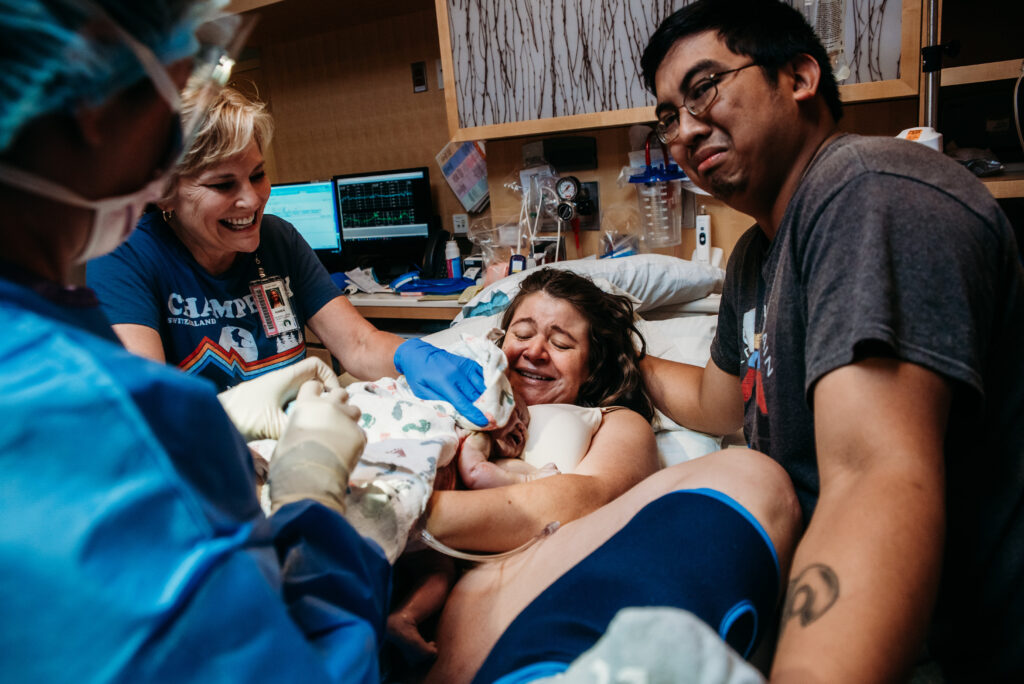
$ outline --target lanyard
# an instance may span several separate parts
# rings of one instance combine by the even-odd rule
[[[278,276],[268,277],[260,259],[258,253],[254,253],[254,261],[257,268],[257,279],[250,282],[249,286],[265,332],[268,338],[297,330],[298,324],[284,280]]]

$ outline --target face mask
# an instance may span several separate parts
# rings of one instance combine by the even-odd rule
[[[117,247],[133,230],[146,205],[160,197],[169,174],[165,173],[136,192],[120,196],[95,200],[89,200],[57,184],[40,177],[0,163],[0,182],[39,196],[50,198],[65,204],[94,210],[93,218],[85,248],[76,256],[76,263],[83,263],[91,259],[108,253]]]
[[[0,163],[0,182],[33,194],[55,200],[64,204],[93,210],[93,218],[85,246],[76,257],[77,264],[108,253],[117,247],[133,230],[147,203],[152,202],[159,198],[170,173],[170,168],[179,155],[183,138],[180,128],[181,120],[178,115],[174,137],[175,149],[167,154],[171,159],[162,175],[135,192],[115,197],[90,200],[58,184],[31,173]],[[177,116],[181,109],[181,97],[170,75],[148,47],[140,42],[107,17],[90,0],[86,0],[83,4],[103,16],[134,53],[157,91]]]
[[[181,118],[181,94],[167,70],[148,47],[137,40],[115,22],[92,0],[74,0],[79,4],[89,9],[92,14],[103,19],[134,53],[156,90],[178,117],[162,174],[135,192],[115,197],[89,200],[58,184],[31,173],[0,163],[0,182],[33,194],[51,199],[69,205],[93,210],[93,217],[85,247],[76,257],[76,263],[82,263],[110,252],[129,236],[147,204],[159,198],[184,145],[188,143],[195,128],[206,108],[198,107],[193,121],[184,124]],[[246,29],[231,38],[232,43],[228,48],[207,54],[205,63],[198,57],[194,58],[196,73],[203,74],[205,98],[210,98],[215,91],[226,83],[235,60],[230,57],[238,52],[248,33]]]

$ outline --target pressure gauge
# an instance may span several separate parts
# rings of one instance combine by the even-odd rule
[[[566,176],[558,179],[556,185],[556,193],[561,200],[568,202],[574,201],[580,192],[581,186],[580,182],[575,176]]]
[[[556,208],[556,215],[563,221],[571,221],[576,215],[576,207],[570,202],[560,202]]]

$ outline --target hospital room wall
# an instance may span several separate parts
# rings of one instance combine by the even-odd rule
[[[359,11],[302,0],[293,0],[254,10],[261,17],[251,41],[250,59],[241,63],[236,82],[241,89],[258,89],[261,99],[267,101],[275,121],[275,136],[268,155],[268,171],[273,183],[325,179],[337,174],[422,166],[429,167],[435,212],[442,217],[442,226],[451,231],[451,215],[462,211],[461,205],[441,175],[434,157],[448,141],[444,93],[439,87],[436,65],[440,56],[433,5],[429,2],[382,3],[374,10],[364,3]],[[425,61],[428,91],[414,94],[410,64]]]
[[[237,80],[240,87],[249,88],[251,82],[269,104],[276,123],[275,141],[268,152],[268,170],[274,183],[326,178],[333,174],[424,165],[430,169],[435,209],[447,231],[452,229],[452,215],[464,210],[441,175],[433,157],[449,140],[443,91],[439,87],[436,63],[440,56],[433,3],[427,0],[333,3],[327,6],[314,0],[287,0],[254,11],[262,17],[250,43],[256,58],[243,62]],[[602,211],[620,204],[635,206],[635,190],[615,182],[629,152],[628,126],[560,134],[593,136],[596,140],[598,168],[572,172],[583,181],[598,181]],[[479,217],[498,222],[519,218],[519,197],[503,186],[522,166],[522,145],[541,137],[487,140],[487,161],[491,199],[490,209]],[[843,129],[871,134],[892,135],[916,123],[917,99],[913,98],[847,106]],[[752,219],[707,196],[690,201],[705,205],[711,217],[712,245],[724,248],[725,258]],[[578,254],[571,238],[565,240],[570,257],[597,253],[601,231],[584,231]],[[425,60],[428,91],[412,93],[410,63]],[[661,251],[688,259],[694,248],[695,230],[683,230],[682,244]]]
[[[563,136],[587,136],[595,138],[597,153],[597,169],[571,172],[583,182],[597,181],[602,212],[617,205],[636,206],[636,193],[632,186],[619,187],[617,180],[620,170],[627,163],[629,150],[629,127],[610,128],[567,133]],[[491,194],[491,217],[496,222],[516,220],[520,211],[519,196],[503,186],[523,167],[522,148],[524,144],[543,139],[543,137],[521,137],[488,141],[487,146],[488,177]],[[917,98],[907,98],[847,105],[840,126],[843,130],[871,135],[895,135],[904,129],[917,124]],[[726,207],[723,203],[710,197],[684,194],[688,201],[704,206],[711,217],[711,245],[724,249],[723,267],[740,235],[755,222],[751,217]],[[565,241],[569,257],[592,255],[598,252],[601,231],[584,231],[581,235],[581,249],[578,255],[571,236]],[[688,259],[693,252],[696,232],[691,224],[688,229],[683,228],[681,245],[656,251]]]

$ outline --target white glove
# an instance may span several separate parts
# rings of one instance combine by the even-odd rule
[[[315,500],[343,514],[349,475],[359,458],[366,443],[365,435],[357,423],[360,413],[357,407],[346,404],[347,394],[342,388],[335,388],[325,392],[319,382],[311,381],[302,385],[270,462],[268,481],[272,512],[284,504],[305,499]]]
[[[337,377],[329,366],[317,357],[308,357],[302,361],[257,377],[222,392],[217,396],[232,422],[247,441],[259,439],[276,439],[280,437],[287,419],[284,409],[285,405],[295,397],[301,384],[310,380],[319,380],[327,390],[341,387]]]

